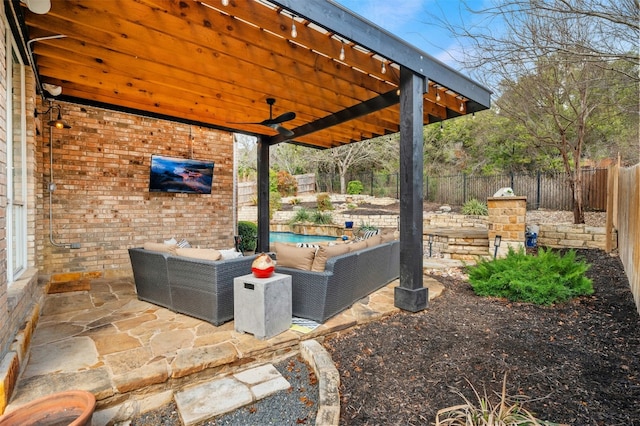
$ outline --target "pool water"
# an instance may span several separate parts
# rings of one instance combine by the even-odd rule
[[[297,234],[289,232],[270,232],[270,243],[278,242],[297,243],[301,242],[304,243],[311,243],[321,241],[335,241],[338,237],[333,236],[311,235],[307,235]]]

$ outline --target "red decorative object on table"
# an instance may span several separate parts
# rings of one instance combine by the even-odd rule
[[[252,271],[253,275],[257,278],[269,278],[273,273],[275,269],[275,265],[274,262],[269,255],[265,253],[261,253],[252,263]]]

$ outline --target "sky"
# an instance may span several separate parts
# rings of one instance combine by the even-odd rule
[[[451,36],[440,21],[445,19],[455,25],[468,24],[478,18],[467,10],[464,4],[457,0],[333,0],[370,21],[422,50],[426,53],[452,67],[457,69],[455,58],[460,51],[458,42]],[[469,0],[468,4],[475,8],[480,8],[483,0]]]

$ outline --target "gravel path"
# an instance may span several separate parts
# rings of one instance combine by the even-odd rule
[[[278,392],[255,403],[205,422],[200,426],[217,426],[276,425],[280,426],[295,425],[314,425],[318,406],[318,389],[317,380],[312,370],[301,358],[293,357],[273,365],[291,385],[290,389]],[[129,425],[136,426],[171,426],[182,425],[176,405],[172,402],[160,409],[142,414],[132,419]]]

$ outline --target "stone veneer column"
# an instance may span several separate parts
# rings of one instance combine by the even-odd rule
[[[501,235],[501,243],[497,253],[497,257],[504,257],[508,252],[508,248],[512,247],[517,251],[525,245],[526,211],[526,197],[512,196],[507,197],[490,197],[487,199],[488,213],[488,222],[489,252],[492,257],[495,250],[494,243],[496,235]]]

